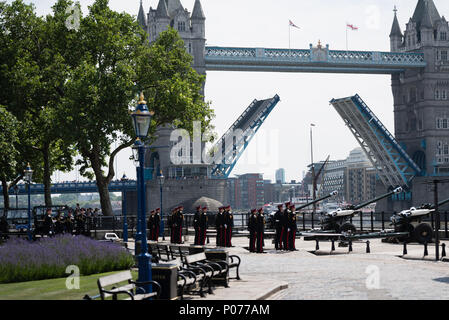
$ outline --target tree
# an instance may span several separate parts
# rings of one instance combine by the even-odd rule
[[[52,204],[51,195],[51,175],[56,170],[66,171],[71,169],[73,162],[74,151],[68,138],[63,136],[55,117],[55,110],[61,106],[61,102],[64,92],[63,87],[72,61],[69,44],[73,42],[74,35],[65,26],[66,13],[61,11],[64,6],[72,3],[62,0],[54,7],[54,16],[49,16],[45,19],[36,16],[33,5],[25,5],[22,0],[18,0],[9,5],[2,3],[0,7],[0,28],[2,32],[0,37],[1,47],[0,52],[1,62],[0,83],[3,87],[0,96],[0,101],[21,121],[23,130],[21,140],[21,149],[22,167],[27,162],[33,162],[32,166],[35,170],[34,181],[43,181],[45,190],[45,202],[48,207]]]
[[[2,184],[4,203],[4,209],[10,209],[9,200],[9,193],[10,185],[7,183],[16,179],[16,172],[18,152],[16,146],[18,143],[18,129],[19,123],[15,117],[2,106],[0,106],[0,179]]]
[[[118,13],[109,9],[107,0],[96,0],[89,10],[89,14],[81,19],[78,35],[77,56],[81,58],[79,65],[71,71],[65,86],[64,107],[59,109],[59,120],[68,135],[72,135],[77,151],[84,157],[78,162],[81,166],[80,173],[87,178],[95,177],[99,191],[102,210],[105,215],[112,215],[108,185],[115,175],[113,163],[116,155],[122,150],[132,145],[135,138],[129,113],[136,105],[138,92],[144,91],[150,108],[156,112],[152,125],[152,133],[159,124],[172,123],[177,126],[192,129],[192,120],[200,120],[207,127],[213,114],[208,104],[204,102],[200,93],[204,80],[191,67],[192,58],[185,50],[183,42],[173,29],[163,33],[152,47],[148,45],[146,33],[142,30],[135,18],[125,13]],[[116,150],[111,150],[111,144],[116,141],[120,142]]]

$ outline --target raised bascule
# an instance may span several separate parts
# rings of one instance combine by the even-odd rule
[[[405,208],[432,202],[432,197],[424,183],[449,175],[449,25],[445,17],[440,15],[433,0],[419,0],[413,15],[409,20],[403,34],[395,11],[390,36],[390,52],[331,50],[328,45],[320,44],[304,49],[246,48],[206,46],[205,16],[200,0],[195,0],[194,7],[191,13],[181,5],[180,0],[159,0],[156,9],[151,8],[146,14],[141,1],[138,20],[143,29],[147,31],[150,44],[155,41],[160,32],[172,27],[176,29],[185,43],[186,49],[193,57],[192,65],[198,73],[204,74],[208,71],[237,71],[331,73],[362,74],[391,74],[395,125],[394,135],[387,129],[359,95],[341,99],[333,99],[331,103],[362,147],[378,172],[378,194],[384,194],[392,186],[402,185],[406,191],[400,196],[391,197],[379,203],[375,210],[399,212]],[[226,203],[224,180],[231,172],[251,139],[247,139],[222,150],[223,162],[213,166],[201,165],[172,166],[168,149],[154,150],[147,155],[148,166],[153,168],[149,180],[153,179],[160,168],[166,177],[177,179],[200,175],[206,177],[204,185],[194,184],[199,189],[185,196],[192,198],[208,190],[210,197]],[[269,112],[259,110],[255,115],[258,130],[277,103],[267,103],[269,99],[255,101],[266,101]],[[160,138],[156,145],[170,145],[169,137],[173,128],[166,126],[158,130]],[[168,188],[191,189],[187,182],[181,182]],[[449,198],[449,190],[441,188],[440,197]],[[152,204],[159,205],[157,192],[153,192]],[[149,187],[156,190],[155,181],[148,181]],[[174,197],[173,203],[188,199]],[[238,119],[232,127],[238,127]],[[249,120],[244,126],[251,125]],[[164,204],[170,207],[171,203]]]

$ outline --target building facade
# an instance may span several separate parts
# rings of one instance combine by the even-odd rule
[[[229,178],[227,181],[229,200],[230,205],[234,208],[247,210],[255,208],[262,208],[265,204],[265,184],[262,174],[245,174],[239,176],[236,178]]]
[[[410,186],[410,193],[404,201],[382,201],[381,210],[390,211],[400,211],[409,206],[433,202],[433,194],[425,190],[425,182],[449,175],[449,61],[448,57],[449,47],[449,26],[444,16],[441,16],[432,0],[419,0],[413,15],[409,20],[403,34],[399,23],[396,10],[390,35],[391,52],[410,52],[423,53],[427,64],[425,68],[418,70],[408,70],[403,73],[392,76],[392,90],[394,99],[395,131],[396,138],[412,158],[425,172],[425,177],[415,177]],[[445,187],[440,196],[447,198],[449,194],[449,189]],[[383,185],[381,193],[386,191]]]
[[[285,179],[285,169],[281,168],[277,170],[275,174],[275,182],[278,183],[284,184],[286,180]]]

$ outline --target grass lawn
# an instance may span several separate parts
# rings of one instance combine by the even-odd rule
[[[80,277],[80,289],[68,290],[66,287],[66,278],[35,281],[17,283],[5,284],[0,284],[0,300],[82,300],[85,294],[93,296],[98,294],[97,279],[103,276],[117,273],[118,271],[112,272]],[[137,272],[132,271],[133,278],[137,280]]]

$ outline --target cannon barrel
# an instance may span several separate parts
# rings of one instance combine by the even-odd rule
[[[445,199],[447,200],[444,200],[438,203],[438,207],[440,207],[448,203],[449,203],[449,199]],[[431,209],[435,209],[436,207],[437,206],[433,205],[432,204]]]
[[[376,198],[366,202],[358,205],[354,207],[354,210],[358,210],[367,206],[378,201],[388,197],[394,194],[398,194],[403,192],[403,191],[402,187],[397,187],[399,188],[396,188],[392,191]]]
[[[315,200],[309,203],[300,206],[294,211],[298,211],[312,205],[325,200],[338,194],[338,191],[334,191],[329,194],[321,198]]]

